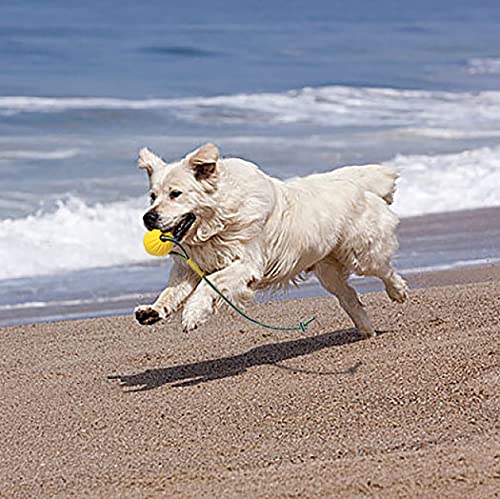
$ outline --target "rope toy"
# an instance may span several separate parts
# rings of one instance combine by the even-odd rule
[[[190,257],[186,250],[180,242],[176,240],[171,232],[161,232],[157,228],[146,233],[143,240],[144,247],[150,255],[160,257],[172,254],[184,259],[194,272],[195,272],[235,311],[249,321],[260,326],[268,329],[286,331],[301,331],[305,333],[309,325],[315,320],[314,316],[305,321],[301,321],[298,326],[286,327],[282,327],[269,325],[252,318],[230,301],[208,278],[205,274]],[[173,251],[176,246],[180,251]]]

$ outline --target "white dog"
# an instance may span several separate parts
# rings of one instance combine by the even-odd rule
[[[398,171],[382,165],[352,166],[285,182],[269,177],[254,164],[238,158],[221,158],[216,145],[206,144],[179,161],[168,164],[144,147],[140,152],[137,165],[147,171],[150,183],[151,207],[143,217],[146,228],[172,232],[185,246],[192,258],[228,298],[241,307],[251,300],[257,289],[285,287],[296,282],[305,273],[314,272],[325,289],[335,295],[360,332],[367,337],[375,335],[375,331],[355,291],[346,281],[351,274],[378,276],[384,282],[387,293],[391,299],[402,303],[407,297],[407,284],[392,268],[391,259],[397,246],[395,231],[399,219],[387,206],[392,202]],[[142,324],[152,324],[182,309],[183,330],[189,331],[206,321],[222,302],[207,284],[180,259],[175,259],[168,286],[153,304],[138,306],[135,311],[136,319]]]

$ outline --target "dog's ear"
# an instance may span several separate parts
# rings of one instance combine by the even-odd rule
[[[139,152],[137,163],[139,169],[145,169],[147,172],[150,179],[158,171],[168,165],[163,160],[147,148],[143,147]]]
[[[219,158],[219,149],[213,144],[209,143],[199,148],[190,155],[188,160],[190,166],[194,173],[196,180],[201,181],[212,181],[216,178],[217,172],[217,162]]]

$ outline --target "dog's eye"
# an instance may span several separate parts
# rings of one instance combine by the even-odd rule
[[[155,199],[156,201],[157,196],[156,194],[152,192],[151,194],[150,192],[150,197],[151,203],[154,203]]]
[[[176,190],[174,190],[170,192],[170,198],[174,199],[179,197],[182,193],[183,192]]]

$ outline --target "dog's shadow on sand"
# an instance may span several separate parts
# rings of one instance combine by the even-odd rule
[[[210,360],[164,368],[150,369],[140,373],[127,375],[110,375],[107,379],[118,380],[123,387],[131,388],[130,392],[145,391],[155,389],[167,384],[179,387],[191,386],[219,379],[235,376],[243,373],[250,368],[265,365],[270,365],[293,372],[317,375],[331,375],[354,374],[361,365],[361,361],[344,371],[332,371],[322,372],[291,367],[278,364],[279,362],[307,355],[323,349],[353,343],[363,339],[355,329],[345,329],[296,340],[267,344],[253,348],[242,354]]]

